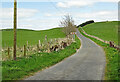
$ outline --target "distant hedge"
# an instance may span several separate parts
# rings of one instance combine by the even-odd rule
[[[94,20],[89,20],[91,21],[86,21],[86,22],[81,24],[77,26],[77,28],[82,27],[89,24],[94,23]]]
[[[17,29],[17,31],[33,31],[35,30],[27,29]],[[1,31],[13,31],[13,29],[1,29]]]

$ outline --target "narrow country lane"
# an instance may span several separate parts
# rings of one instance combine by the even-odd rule
[[[73,55],[67,58],[61,62],[51,67],[41,71],[37,73],[33,76],[31,76],[25,79],[26,80],[102,80],[104,75],[105,65],[106,61],[105,56],[105,54],[102,48],[95,43],[89,39],[80,34],[78,30],[77,31],[77,35],[81,40],[81,48]]]

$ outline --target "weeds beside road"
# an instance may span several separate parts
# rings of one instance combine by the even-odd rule
[[[81,44],[80,45],[80,41],[76,35],[75,40],[77,42],[73,42],[70,46],[68,46],[64,49],[57,52],[45,53],[40,53],[31,55],[29,58],[23,58],[25,57],[18,59],[16,60],[18,61],[11,60],[13,61],[3,61],[2,64],[2,75],[3,73],[2,78],[4,80],[18,80],[24,78],[25,76],[32,75],[30,74],[46,68],[47,67],[51,66],[61,61],[65,58],[72,55],[76,52],[76,49],[79,49]]]

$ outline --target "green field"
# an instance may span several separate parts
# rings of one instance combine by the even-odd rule
[[[65,58],[72,55],[76,52],[76,49],[79,49],[81,44],[80,45],[80,41],[76,35],[75,40],[77,42],[73,42],[70,46],[68,46],[64,49],[57,52],[56,51],[49,53],[37,53],[30,56],[28,57],[30,58],[21,57],[23,58],[17,58],[17,61],[13,60],[9,61],[3,61],[2,64],[2,79],[5,80],[17,80],[22,79],[26,76],[30,76],[28,75],[34,74],[34,72],[41,71],[39,70],[45,69],[45,68],[55,64],[61,61]]]
[[[70,45],[65,48],[65,49],[57,51],[58,52],[54,51],[49,53],[41,52],[38,53],[38,52],[34,54],[31,53],[31,55],[27,55],[26,57],[17,57],[17,61],[13,60],[2,61],[2,79],[5,80],[15,80],[22,79],[26,76],[28,76],[35,73],[36,72],[46,68],[47,67],[48,67],[57,63],[61,61],[65,58],[74,54],[79,47],[80,49],[80,41],[76,35],[75,40],[77,42],[74,42]],[[66,35],[62,32],[62,28],[55,28],[53,29],[40,31],[26,30],[21,29],[17,30],[17,45],[19,46],[23,46],[28,41],[30,45],[34,45],[38,43],[38,40],[41,40],[41,42],[44,42],[45,38],[45,34],[46,36],[47,34],[48,40],[55,38],[64,38],[65,36]],[[13,30],[10,30],[6,29],[8,30],[3,30],[2,33],[2,41],[3,41],[2,45],[4,48],[6,43],[6,46],[12,46],[13,44]]]
[[[27,44],[27,40],[29,45],[33,45],[38,44],[38,40],[41,40],[42,43],[45,39],[45,35],[47,35],[48,41],[49,39],[58,38],[64,38],[65,36],[66,35],[62,32],[62,28],[53,28],[55,29],[46,30],[38,31],[30,30],[18,29],[17,32],[17,46],[22,46],[26,44]],[[13,30],[5,30],[3,31],[2,32],[2,46],[4,47],[6,47],[11,46],[9,47],[13,46]]]
[[[83,27],[83,28],[87,34],[93,35],[107,41],[114,41],[115,44],[118,44],[118,21],[110,21],[108,22],[98,22],[90,24],[87,25]]]

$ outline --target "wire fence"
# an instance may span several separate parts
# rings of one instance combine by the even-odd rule
[[[45,43],[41,43],[39,39],[38,44],[34,45],[29,45],[28,42],[29,44],[28,40],[25,45],[22,47],[18,47],[17,45],[16,52],[16,56],[19,57],[28,57],[30,55],[43,52],[49,53],[53,51],[57,51],[63,49],[67,46],[68,46],[73,42],[75,41],[73,37],[70,35],[65,38],[58,38],[52,39],[49,41],[48,42],[46,38],[44,42]],[[4,48],[0,49],[2,52],[2,61],[11,60],[13,60],[13,47],[2,47]]]
[[[119,46],[113,43],[115,42],[111,41],[106,41],[95,36],[87,34],[81,27],[83,33],[88,36],[94,38],[107,44],[109,44],[109,46],[114,48],[120,51],[120,46]]]

